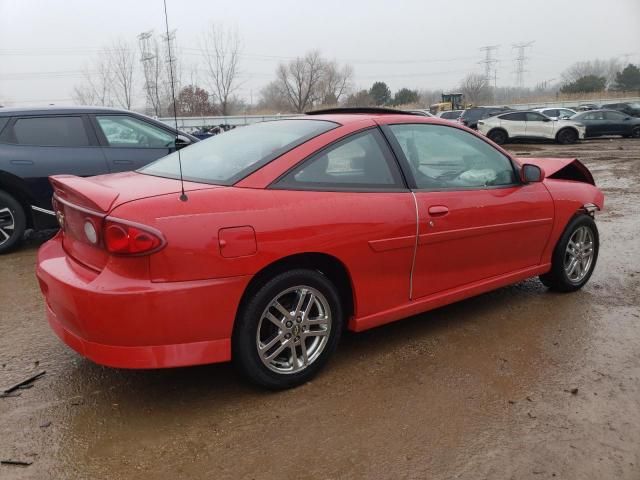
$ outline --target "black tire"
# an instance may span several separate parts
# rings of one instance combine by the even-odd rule
[[[255,291],[241,308],[237,318],[232,340],[232,354],[235,365],[253,383],[266,388],[276,390],[290,388],[303,384],[315,376],[324,366],[336,348],[342,332],[344,322],[342,306],[337,289],[329,279],[317,271],[304,269],[295,269],[274,276]],[[286,310],[291,310],[293,302],[287,306],[288,295],[296,299],[300,299],[300,291],[293,288],[304,289],[319,296],[315,298],[319,303],[312,307],[321,318],[320,304],[324,301],[323,310],[328,309],[328,334],[320,336],[310,336],[311,332],[305,333],[304,329],[313,329],[317,326],[307,326],[304,319],[299,325],[294,322],[300,321],[301,316],[294,315],[289,319],[280,313],[282,323],[277,327],[262,314],[268,312],[278,316],[278,309],[270,306],[274,300],[280,300]],[[262,359],[258,351],[259,341],[264,335],[271,335],[267,344],[277,341],[272,348],[263,349],[264,355],[273,354],[286,343],[285,349],[272,360]],[[302,357],[302,346],[299,342],[304,342],[306,352],[312,351],[307,345],[313,346],[316,339],[320,342],[315,354],[309,352],[309,362],[306,366],[294,365],[294,351],[299,362],[298,351]],[[280,371],[286,364],[284,357],[290,357],[292,368],[300,368],[299,371],[286,372]],[[276,337],[283,338],[278,342]]]
[[[498,130],[500,129],[496,130],[493,130],[488,134],[488,138],[498,145],[501,145],[507,142],[508,138],[508,133],[503,130]]]
[[[22,205],[14,198],[5,191],[0,190],[0,254],[6,253],[17,247],[22,243],[26,226],[26,216]]]
[[[595,221],[589,215],[581,214],[572,219],[566,227],[555,248],[553,253],[551,270],[547,273],[540,276],[542,283],[552,290],[560,292],[573,292],[583,287],[587,282],[591,276],[597,262],[599,247],[599,234]],[[569,242],[572,237],[580,228],[586,228],[591,232],[592,238],[592,247],[593,255],[585,275],[581,278],[572,280],[569,276],[565,266],[568,253],[567,250]]]
[[[632,129],[631,137],[634,138],[640,138],[640,126],[637,126]]]
[[[577,142],[579,137],[577,132],[571,128],[566,128],[557,133],[556,139],[559,144],[572,144]]]

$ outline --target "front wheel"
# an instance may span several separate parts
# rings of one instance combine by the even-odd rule
[[[640,138],[640,126],[637,126],[632,129],[631,136],[633,138]]]
[[[578,215],[568,225],[555,248],[552,259],[552,267],[550,272],[540,276],[542,283],[553,290],[561,292],[571,292],[582,288],[587,282],[592,274],[596,264],[599,248],[599,236],[596,224],[592,217],[585,215]]]
[[[290,388],[305,383],[321,370],[337,346],[343,324],[343,315],[339,295],[334,285],[322,274],[314,270],[296,269],[277,275],[260,287],[241,309],[233,337],[233,358],[239,369],[252,381],[261,386],[272,389]]]
[[[501,145],[507,142],[508,138],[508,134],[505,131],[501,130],[494,130],[489,133],[488,138],[498,145]]]
[[[7,252],[16,247],[22,242],[26,226],[26,218],[24,210],[21,204],[13,197],[0,189],[0,254]]]
[[[563,144],[571,144],[576,143],[578,139],[578,135],[576,131],[572,129],[565,129],[558,132],[557,139],[558,143]]]

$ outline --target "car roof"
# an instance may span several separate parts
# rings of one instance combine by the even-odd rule
[[[29,115],[41,115],[64,114],[101,113],[124,113],[138,115],[137,113],[121,109],[106,107],[84,106],[53,106],[25,107],[4,107],[0,108],[0,116]]]

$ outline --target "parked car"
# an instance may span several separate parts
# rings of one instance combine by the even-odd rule
[[[581,104],[577,107],[577,111],[586,111],[598,109],[600,108],[600,106],[594,103],[584,103],[586,104]]]
[[[616,110],[624,113],[630,116],[636,117],[640,117],[640,103],[636,102],[630,103],[614,103],[606,104],[602,105],[602,109]]]
[[[411,113],[417,115],[429,117],[435,117],[434,115],[429,112],[429,110],[425,109],[416,109],[414,110],[409,110],[406,112]]]
[[[537,108],[532,110],[539,112],[553,120],[566,119],[570,118],[577,113],[576,111],[571,109],[557,107],[559,108]]]
[[[76,107],[30,108],[1,108],[0,113],[0,253],[4,253],[20,243],[26,228],[42,229],[57,226],[51,203],[52,189],[48,179],[49,175],[64,174],[89,176],[137,169],[175,150],[196,141],[195,137],[179,132],[151,118],[128,111],[104,108]]]
[[[379,109],[336,109],[305,116],[254,124],[194,145],[180,152],[186,199],[181,195],[180,164],[175,153],[133,172],[86,178],[54,175],[55,210],[63,228],[38,251],[37,273],[51,327],[64,342],[84,356],[102,365],[126,368],[165,368],[233,360],[252,381],[269,388],[287,388],[306,382],[323,367],[336,348],[343,329],[362,331],[538,275],[549,288],[566,293],[580,288],[589,280],[598,256],[598,232],[592,214],[604,201],[587,167],[575,159],[517,159],[481,135],[451,122]]]
[[[464,111],[465,110],[449,110],[447,111],[443,111],[439,113],[438,113],[437,117],[441,118],[446,120],[455,121],[461,116]]]
[[[473,107],[475,108],[466,109],[458,119],[459,122],[466,126],[475,130],[478,128],[478,121],[504,112],[511,111],[511,109],[504,107]]]
[[[512,139],[525,138],[554,140],[562,144],[570,144],[585,138],[585,127],[582,123],[571,120],[553,120],[538,112],[532,111],[511,112],[483,120],[478,122],[478,130],[499,145]]]
[[[625,137],[629,137],[640,138],[640,118],[630,116],[619,111],[611,110],[594,110],[592,111],[579,113],[571,119],[585,125],[586,129],[586,137],[594,137],[608,135],[621,135]]]

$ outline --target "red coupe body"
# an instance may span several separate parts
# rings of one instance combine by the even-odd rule
[[[525,182],[520,178],[521,162],[486,139],[461,126],[431,118],[397,114],[338,114],[310,116],[286,122],[321,122],[328,127],[269,157],[267,161],[226,182],[205,182],[188,175],[189,147],[184,150],[186,202],[180,200],[180,182],[151,170],[86,178],[54,176],[55,206],[62,227],[59,233],[39,249],[37,271],[51,327],[66,344],[97,363],[124,368],[160,368],[228,361],[232,356],[232,338],[239,307],[252,295],[252,286],[269,277],[270,272],[303,265],[327,271],[344,295],[348,329],[362,331],[550,271],[553,250],[571,217],[589,208],[602,208],[603,196],[585,166],[573,159],[525,159],[543,170],[544,181]],[[480,151],[489,148],[512,166],[515,176],[504,184],[460,185],[460,181],[484,174],[485,168],[436,176],[453,178],[447,188],[419,188],[408,165],[415,144],[401,127],[417,130],[424,126],[458,136]],[[335,146],[363,134],[376,136],[377,145],[393,162],[389,186],[341,183],[333,187],[328,179],[298,188],[286,182],[308,160]],[[345,163],[344,175],[358,174],[359,152]],[[215,137],[200,144],[223,141]],[[468,154],[459,156],[469,164]],[[343,174],[339,168],[332,178]]]

